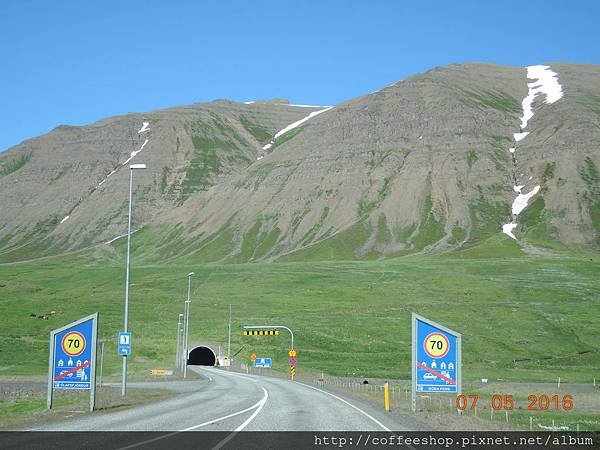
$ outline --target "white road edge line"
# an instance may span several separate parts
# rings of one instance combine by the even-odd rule
[[[242,424],[237,428],[234,430],[237,432],[242,431],[256,416],[262,409],[266,403],[266,402],[268,398],[268,393],[264,387],[261,387],[264,393],[263,399],[258,403],[262,403],[260,405],[252,415]]]
[[[346,404],[359,412],[374,422],[384,430],[390,432],[392,431],[375,418],[369,414],[358,407],[352,404],[340,397],[336,395],[326,391],[317,388],[300,382],[296,382],[294,383],[299,384],[311,389],[315,390],[333,397],[342,402]]]
[[[119,448],[118,450],[125,450],[160,440],[185,432],[189,431],[222,421],[230,418],[250,411],[254,409],[258,409],[241,425],[235,429],[235,432],[243,430],[256,416],[263,408],[268,398],[268,393],[263,387],[264,397],[256,403],[250,407],[240,411],[218,418],[190,427],[170,433],[161,436],[156,438],[132,444],[128,446]],[[224,445],[225,441],[218,445]],[[232,436],[227,438],[227,440],[231,439]]]
[[[218,450],[231,440],[235,435],[238,432],[242,431],[260,412],[266,403],[268,397],[268,393],[265,388],[261,386],[262,389],[265,395],[261,401],[262,403],[250,417],[229,435],[210,450]]]

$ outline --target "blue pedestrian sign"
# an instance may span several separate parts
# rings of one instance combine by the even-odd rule
[[[93,391],[95,387],[95,374],[97,322],[97,313],[50,332],[50,359],[48,390],[48,408],[51,408],[53,389],[92,389],[91,397],[94,396]],[[91,403],[91,408],[93,408],[93,397]]]
[[[412,319],[413,353],[412,362],[413,384],[413,408],[415,408],[416,392],[441,393],[453,393],[460,394],[461,390],[461,335],[456,332],[423,317],[413,313]]]
[[[270,358],[256,358],[254,361],[254,367],[257,368],[272,368],[272,359]]]
[[[120,332],[118,339],[118,356],[127,356],[131,355],[131,332]]]

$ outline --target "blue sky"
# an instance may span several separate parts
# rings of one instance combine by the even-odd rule
[[[392,82],[433,67],[452,63],[482,61],[521,66],[552,61],[600,63],[600,40],[596,22],[600,14],[600,1],[392,1],[312,0],[301,1],[133,1],[19,1],[3,3],[0,18],[0,100],[0,151],[63,124],[82,125],[108,116],[223,98],[239,101],[278,97],[286,98],[295,103],[334,104],[372,91]]]

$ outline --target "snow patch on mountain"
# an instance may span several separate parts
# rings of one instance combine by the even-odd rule
[[[520,131],[513,134],[514,139],[516,143],[521,141],[531,133],[525,130],[530,120],[534,116],[533,103],[536,97],[541,94],[546,96],[544,102],[547,104],[551,104],[562,98],[563,94],[562,87],[559,82],[557,73],[552,71],[549,66],[543,65],[527,66],[527,78],[533,81],[527,83],[528,89],[528,93],[522,102],[523,114],[521,118]],[[518,194],[512,205],[512,210],[513,220],[509,223],[503,225],[502,231],[513,239],[518,240],[512,232],[517,226],[516,218],[527,206],[530,199],[540,191],[540,185],[536,185],[532,190],[527,193],[523,193],[523,189],[525,185],[516,184],[512,189]],[[508,149],[513,159],[513,169],[516,173],[516,162],[515,155],[516,149],[516,145]],[[529,176],[528,181],[532,181],[532,176]]]
[[[521,132],[519,133],[515,133],[513,134],[514,138],[515,141],[518,142],[525,138],[529,133],[530,132]]]
[[[311,112],[309,115],[287,126],[281,130],[276,133],[269,143],[262,146],[262,150],[265,151],[269,150],[274,144],[276,139],[286,133],[296,128],[304,123],[313,117],[329,110],[333,108],[333,106],[328,106],[323,109]],[[315,107],[310,105],[291,105],[289,106],[308,107]]]
[[[296,128],[312,118],[329,110],[333,108],[332,106],[320,110],[314,111],[307,116],[289,125],[275,134],[273,140],[275,140],[282,135]]]
[[[512,214],[516,215],[520,214],[527,206],[529,201],[534,195],[538,193],[540,189],[540,185],[536,185],[528,194],[523,194],[520,189],[518,190],[519,194],[518,195],[513,202],[512,207]]]
[[[149,127],[149,122],[144,122],[142,123],[142,127],[138,132],[138,134],[140,134],[144,132],[149,131],[148,125]]]
[[[521,119],[521,129],[525,129],[529,121],[534,115],[532,106],[535,98],[538,94],[545,94],[546,98],[544,103],[551,104],[563,97],[562,87],[558,81],[557,73],[552,71],[549,66],[543,65],[527,66],[527,78],[535,81],[528,83],[529,93],[522,101],[523,115]]]
[[[516,240],[516,238],[513,233],[513,231],[517,226],[518,224],[514,222],[512,222],[503,225],[502,230],[503,232],[512,238]]]
[[[289,104],[289,106],[297,107],[310,108],[331,108],[334,106],[326,105],[315,105],[297,104]]]

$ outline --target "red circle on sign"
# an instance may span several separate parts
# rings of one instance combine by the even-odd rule
[[[86,340],[82,333],[75,331],[69,331],[62,337],[61,345],[63,352],[71,357],[78,356],[85,350],[86,346]],[[75,336],[81,341],[80,346],[82,348],[74,350],[72,349],[67,349],[66,344],[69,344],[68,340],[69,341],[68,337],[73,335],[77,335]]]
[[[433,358],[441,358],[445,356],[448,352],[450,348],[450,344],[448,339],[443,333],[437,332],[433,332],[425,337],[423,344],[424,349],[427,354]],[[432,336],[440,337],[444,342],[442,344],[443,348],[443,352],[440,354],[435,353],[431,353],[431,349],[428,349],[427,344]]]

